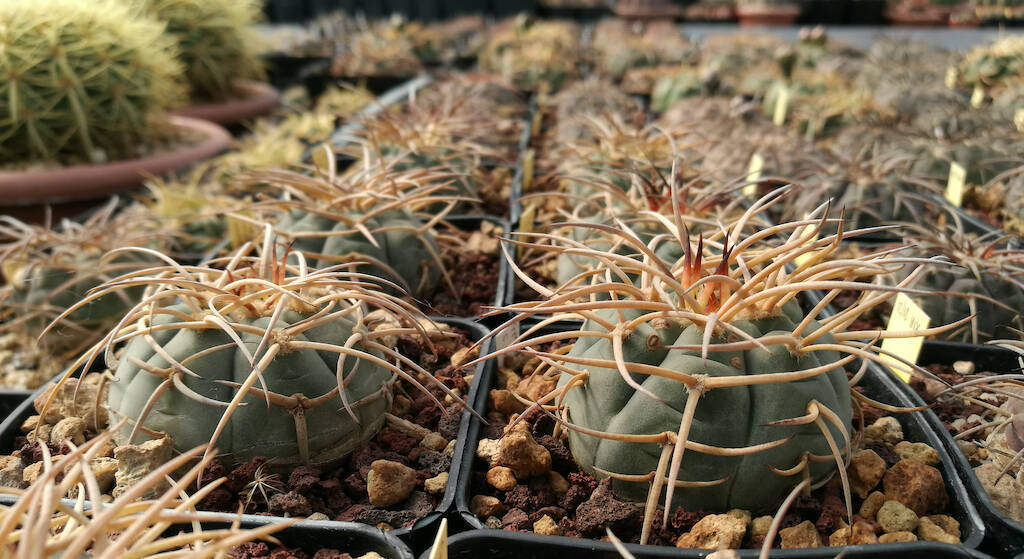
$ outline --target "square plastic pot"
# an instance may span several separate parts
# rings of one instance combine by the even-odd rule
[[[421,549],[430,544],[441,520],[452,507],[455,499],[456,482],[460,477],[459,469],[464,462],[458,458],[463,455],[472,416],[469,411],[464,411],[461,416],[451,465],[449,469],[449,480],[442,498],[434,510],[408,527],[391,530],[389,534],[402,540],[411,546]],[[20,427],[28,417],[36,414],[33,405],[33,398],[44,391],[44,386],[21,402],[15,409],[0,425],[0,450],[8,453],[14,450],[14,439],[21,435]],[[489,334],[489,330],[477,323],[466,319],[433,317],[432,319],[464,330],[471,341],[478,341]],[[493,365],[490,360],[477,365],[466,400],[470,407],[478,399],[475,394],[483,378],[489,378]],[[306,521],[298,522],[295,526],[307,528],[312,535],[318,530],[340,529],[350,526],[354,523],[327,521]],[[242,515],[246,520],[261,521],[281,521],[280,517],[272,516]],[[488,340],[481,348],[480,355],[486,355],[494,345]],[[12,503],[15,499],[9,495],[0,495],[0,505]],[[74,501],[66,500],[70,507],[74,505]],[[233,514],[224,518],[234,518]]]

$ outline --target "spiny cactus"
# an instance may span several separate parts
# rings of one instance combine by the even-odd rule
[[[28,2],[0,1],[0,96],[0,163],[51,162],[68,163],[113,160],[137,155],[139,146],[150,146],[170,133],[161,119],[163,110],[182,101],[183,91],[177,82],[182,72],[173,42],[164,35],[160,23],[132,16],[129,10],[114,0],[82,2],[75,0],[44,0]]]
[[[181,58],[185,68],[185,77],[194,100],[219,101],[232,98],[237,94],[236,79],[258,79],[263,77],[263,67],[255,51],[256,36],[251,27],[259,18],[262,3],[257,0],[133,0],[140,4],[142,10],[158,20],[166,23],[168,34],[177,42]]]
[[[105,403],[115,421],[124,418],[130,423],[118,429],[113,439],[123,445],[139,438],[169,435],[180,452],[204,443],[219,450],[223,459],[242,464],[258,456],[269,457],[277,467],[333,464],[382,427],[392,396],[392,385],[400,378],[423,389],[416,375],[425,375],[434,386],[441,383],[390,346],[401,333],[426,336],[421,315],[401,299],[381,293],[368,275],[342,271],[310,269],[300,252],[297,265],[287,265],[287,248],[279,261],[270,226],[265,227],[261,250],[247,242],[231,256],[211,261],[207,266],[183,266],[165,257],[167,264],[118,278],[98,289],[89,299],[137,285],[147,285],[146,297],[121,318],[120,324],[77,360],[84,364],[103,356],[114,374]],[[444,385],[437,387],[458,400]]]
[[[502,310],[517,314],[496,330],[500,332],[533,315],[552,315],[491,357],[523,350],[560,375],[559,386],[533,405],[556,413],[560,428],[568,429],[570,450],[580,467],[599,478],[611,477],[613,490],[624,498],[647,501],[641,544],[648,539],[659,498],[689,510],[764,510],[775,505],[802,479],[819,486],[837,472],[843,480],[848,516],[852,514],[845,458],[850,451],[851,395],[864,404],[868,400],[851,390],[844,366],[857,357],[880,361],[873,348],[880,338],[930,334],[923,332],[844,331],[861,313],[907,288],[887,288],[863,281],[903,266],[880,252],[840,267],[826,260],[842,239],[860,234],[855,231],[814,239],[813,232],[827,222],[824,205],[806,220],[778,225],[746,235],[747,219],[765,210],[787,189],[758,200],[746,215],[729,228],[692,244],[677,212],[662,222],[661,234],[646,243],[625,227],[618,236],[636,252],[636,257],[593,251],[601,257],[603,281],[595,284],[588,277],[554,289],[541,289],[542,300],[519,303]],[[818,316],[825,304],[846,288],[868,292],[860,304],[827,319]],[[537,336],[539,327],[564,316],[584,319],[580,329]],[[801,309],[795,298],[812,288],[826,291],[824,302]],[[664,242],[683,247],[683,256],[674,261],[662,261],[654,252]],[[780,247],[765,246],[762,241],[773,234],[785,236]],[[542,344],[573,341],[572,345],[547,352]],[[573,250],[574,242],[548,247],[555,252]],[[641,277],[635,285],[621,280],[630,273]],[[797,265],[794,260],[805,253],[811,258]],[[604,301],[594,297],[600,293],[616,295]]]
[[[244,179],[248,183],[279,189],[283,197],[259,204],[254,209],[271,209],[278,217],[275,228],[279,235],[291,242],[294,249],[303,253],[311,266],[321,268],[344,265],[375,276],[402,287],[401,291],[421,297],[432,294],[442,276],[449,277],[440,260],[438,241],[432,228],[444,218],[462,199],[449,193],[452,174],[436,168],[401,172],[361,172],[338,178],[332,167],[317,170],[312,176],[285,170],[255,172]],[[426,213],[424,209],[440,205],[440,211]]]
[[[974,315],[976,320],[957,329],[943,333],[941,338],[977,344],[1008,336],[1014,330],[1024,330],[1024,319],[1021,315],[1024,310],[1024,252],[1006,247],[1003,239],[978,238],[965,233],[957,215],[950,212],[952,224],[936,232],[934,225],[924,226],[919,223],[907,224],[905,238],[916,246],[911,255],[922,257],[941,256],[949,265],[928,265],[911,287],[918,289],[944,293],[942,296],[921,297],[919,303],[934,323],[952,323]]]
[[[13,505],[0,507],[0,538],[4,543],[4,556],[16,559],[45,559],[56,556],[69,557],[157,557],[178,555],[199,558],[226,558],[233,549],[244,543],[261,540],[278,543],[271,535],[291,525],[294,520],[268,524],[255,529],[240,529],[236,523],[224,529],[203,530],[200,521],[224,521],[223,515],[205,514],[196,511],[197,504],[226,479],[216,480],[190,495],[186,492],[208,462],[209,458],[189,468],[189,462],[204,450],[197,448],[184,453],[151,472],[114,500],[97,507],[102,501],[98,481],[89,462],[102,456],[103,449],[109,449],[111,433],[104,433],[79,446],[69,443],[67,453],[52,457],[46,444],[39,446],[44,467],[36,481],[26,489],[4,489],[18,499]],[[155,499],[141,502],[137,501],[145,493],[163,485],[166,476],[180,468],[187,472]],[[190,523],[193,530],[164,535],[174,525],[183,526]],[[61,501],[67,495],[76,495],[77,502],[73,509]],[[85,510],[85,498],[93,502],[93,508]]]
[[[143,291],[137,288],[97,298],[85,305],[78,306],[92,288],[119,275],[151,265],[153,260],[143,255],[122,255],[112,259],[103,259],[105,253],[116,248],[144,242],[157,235],[135,230],[136,223],[127,217],[113,216],[119,202],[115,199],[83,223],[63,221],[58,229],[26,224],[5,215],[0,221],[0,258],[2,262],[7,294],[2,303],[4,324],[0,328],[0,332],[29,332],[33,338],[58,315],[62,319],[41,342],[51,350],[80,349],[95,340],[95,331],[117,320],[117,315],[134,304]],[[75,312],[64,314],[66,310],[75,306]]]
[[[490,39],[478,55],[481,68],[498,73],[521,88],[531,90],[542,89],[557,90],[567,78],[572,78],[578,74],[577,61],[579,54],[578,29],[575,25],[562,22],[536,22],[526,18],[518,18],[493,28]]]

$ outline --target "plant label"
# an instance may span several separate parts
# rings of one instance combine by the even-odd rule
[[[447,540],[447,519],[442,519],[436,535],[429,555],[429,559],[448,559]]]
[[[951,162],[948,181],[945,193],[945,198],[953,205],[957,207],[962,206],[966,175],[966,169],[955,161]]]
[[[798,231],[797,236],[808,244],[814,244],[819,238],[820,230],[816,229],[817,225],[807,225],[801,227]],[[801,267],[812,260],[813,256],[817,253],[817,250],[812,250],[797,256],[794,260],[797,265]]]
[[[531,190],[534,177],[534,173],[535,151],[531,148],[524,151],[522,155],[522,163],[521,167],[522,171],[522,178],[521,182],[523,195]]]
[[[905,382],[909,382],[911,376],[907,369],[907,365],[890,356],[895,355],[911,363],[916,363],[919,354],[924,340],[923,336],[887,338],[882,341],[879,356],[884,360],[895,375]],[[899,293],[895,298],[892,312],[885,332],[898,333],[904,333],[923,330],[928,328],[930,324],[930,317],[904,293]]]
[[[955,66],[951,66],[947,68],[944,82],[946,87],[951,89],[955,88],[958,80],[958,71]]]
[[[252,221],[244,219],[238,216],[229,214],[226,218],[231,247],[237,249],[246,243],[259,237],[263,230]]]
[[[749,196],[756,196],[758,183],[761,176],[764,164],[763,158],[759,153],[755,153],[751,158],[746,179],[749,184],[743,187],[742,194]]]
[[[495,338],[495,351],[497,351],[508,347],[516,342],[520,335],[520,323],[516,322],[515,324],[508,326],[500,331]],[[498,360],[499,366],[504,366],[505,356],[501,356]]]
[[[970,101],[971,106],[975,108],[980,108],[984,102],[986,94],[983,88],[980,84],[975,86]]]
[[[774,109],[773,118],[773,123],[777,126],[782,126],[785,122],[789,100],[789,88],[784,86],[780,86],[778,92]]]
[[[535,218],[536,214],[536,203],[530,203],[523,212],[520,217],[518,229],[519,233],[532,233],[534,229]],[[517,255],[521,257],[525,247],[519,246],[517,249]],[[529,239],[526,237],[519,236],[518,240],[522,241]]]
[[[1020,108],[1015,111],[1013,120],[1016,128],[1019,132],[1024,132],[1024,108]]]

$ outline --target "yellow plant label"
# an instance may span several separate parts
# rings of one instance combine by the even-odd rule
[[[495,350],[497,351],[511,346],[520,336],[520,323],[516,323],[506,327],[499,332],[495,337]],[[506,355],[501,355],[498,360],[498,366],[504,366],[506,357]]]
[[[520,217],[518,231],[522,233],[533,233],[537,207],[535,203],[530,203],[525,209]],[[521,257],[525,247],[519,246],[517,249],[517,254]],[[517,236],[519,240],[527,240],[529,237]]]
[[[1024,108],[1020,108],[1015,111],[1013,121],[1018,131],[1024,132]]]
[[[945,79],[945,86],[951,89],[955,88],[958,80],[958,71],[955,66],[951,66],[947,68]]]
[[[759,153],[755,153],[751,158],[746,179],[749,184],[743,187],[742,192],[745,195],[752,196],[756,196],[758,183],[762,173],[764,165],[763,157]]]
[[[522,190],[524,194],[531,190],[534,177],[534,172],[535,152],[532,148],[524,151],[522,163]]]
[[[447,519],[442,519],[441,523],[439,527],[429,555],[429,559],[448,559],[447,540]]]
[[[786,117],[789,101],[790,90],[784,86],[780,86],[774,109],[773,122],[776,126],[780,126],[784,124]]]
[[[981,85],[976,85],[973,91],[970,102],[971,106],[975,108],[980,108],[984,102],[985,98],[985,91]]]
[[[808,225],[801,228],[797,236],[802,239],[805,244],[814,244],[819,238],[820,230],[814,230],[818,225]],[[794,260],[798,266],[802,266],[813,258],[817,252],[816,250],[804,253],[796,257]],[[815,231],[812,235],[811,231]]]
[[[966,169],[955,161],[951,162],[949,176],[945,194],[945,198],[953,205],[960,208],[962,205],[966,176]]]
[[[930,317],[904,293],[899,293],[895,298],[892,311],[887,328],[887,332],[902,332],[923,330],[928,328],[930,324]],[[905,382],[909,382],[910,374],[905,370],[907,366],[884,353],[888,352],[915,364],[919,355],[924,339],[923,335],[918,337],[890,338],[884,339],[880,347],[883,351],[880,357],[887,362],[893,373]]]

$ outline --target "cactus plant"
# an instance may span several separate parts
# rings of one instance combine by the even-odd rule
[[[245,182],[279,189],[284,197],[255,206],[256,211],[263,208],[273,211],[278,217],[275,228],[279,235],[291,241],[293,248],[302,252],[313,267],[320,268],[362,261],[357,269],[401,286],[401,291],[422,297],[433,292],[442,276],[449,277],[440,262],[438,241],[431,227],[443,220],[461,198],[447,194],[452,174],[443,170],[429,169],[400,172],[382,171],[366,171],[339,178],[329,166],[309,176],[285,170],[254,172],[244,178]],[[425,214],[424,210],[441,204],[442,210]]]
[[[104,448],[109,452],[110,433],[103,433],[79,446],[69,444],[70,449],[58,456],[51,456],[46,444],[40,446],[43,467],[38,478],[26,489],[4,489],[18,498],[16,503],[0,510],[0,535],[4,542],[5,555],[19,559],[43,559],[57,555],[71,557],[157,557],[178,555],[199,558],[222,558],[242,544],[262,540],[279,544],[271,535],[293,524],[294,520],[272,523],[253,529],[240,529],[237,524],[220,529],[204,530],[200,522],[224,521],[223,515],[205,514],[196,511],[197,503],[226,480],[222,478],[191,494],[186,491],[208,464],[209,458],[189,468],[189,462],[204,450],[200,447],[186,452],[149,473],[123,494],[99,507],[83,510],[86,496],[94,503],[101,503],[100,484],[90,462],[102,458]],[[165,477],[180,467],[185,472],[175,483],[161,490]],[[171,526],[191,523],[191,529],[172,535],[164,535]],[[72,510],[62,500],[67,495],[77,496],[77,504]],[[154,490],[158,497],[140,502],[139,497]]]
[[[578,75],[577,60],[579,56],[578,31],[577,26],[563,22],[537,22],[525,17],[519,17],[514,20],[505,22],[493,29],[490,39],[479,53],[479,65],[486,70],[497,72],[520,88],[530,90],[542,89],[557,90],[567,78]]]
[[[176,83],[183,69],[177,60],[173,41],[164,36],[160,23],[133,16],[127,8],[112,0],[81,2],[73,0],[44,0],[37,2],[0,1],[0,45],[4,45],[0,59],[0,74],[6,77],[0,84],[0,163],[49,162],[62,163],[119,159],[136,153],[140,146],[151,146],[169,135],[166,123],[161,122],[162,111],[183,99],[183,89]]]
[[[261,455],[273,460],[275,467],[334,464],[383,425],[397,378],[424,388],[413,375],[422,374],[445,393],[460,401],[449,389],[391,347],[399,333],[426,335],[420,314],[398,298],[381,293],[368,276],[343,271],[310,269],[300,254],[298,265],[287,265],[288,249],[280,260],[269,224],[262,235],[261,250],[247,242],[234,254],[201,267],[182,266],[165,257],[167,265],[117,278],[101,287],[89,300],[130,286],[147,285],[146,297],[121,318],[119,325],[78,359],[78,363],[91,362],[102,355],[114,374],[105,403],[115,421],[125,417],[129,424],[118,427],[113,439],[120,444],[167,433],[181,452],[200,444],[208,444],[207,454],[217,448],[222,459],[241,464]]]
[[[844,366],[856,357],[881,361],[873,349],[879,338],[927,334],[931,331],[913,332],[844,331],[862,312],[887,300],[906,287],[887,288],[853,279],[867,279],[901,267],[880,252],[844,268],[825,261],[843,238],[859,235],[856,230],[816,239],[810,232],[827,222],[824,205],[806,220],[775,226],[744,236],[747,221],[789,191],[783,189],[761,199],[729,229],[699,240],[695,250],[676,210],[649,243],[624,227],[618,238],[635,250],[636,257],[593,251],[604,262],[599,270],[605,279],[595,285],[588,278],[543,291],[541,300],[519,303],[509,309],[518,313],[498,329],[498,333],[532,315],[552,315],[541,324],[569,315],[585,320],[579,329],[537,336],[533,327],[491,358],[522,350],[538,357],[561,377],[557,388],[533,404],[557,411],[560,428],[568,429],[570,450],[580,467],[599,478],[612,477],[612,487],[620,497],[647,502],[641,544],[650,534],[658,499],[692,510],[724,511],[735,507],[759,512],[775,505],[802,479],[820,485],[838,471],[844,484],[848,515],[853,515],[844,457],[850,451],[851,395],[864,404],[864,396],[851,392]],[[827,319],[815,315],[844,288],[868,292],[861,304]],[[810,288],[827,291],[823,302],[801,310],[794,298]],[[683,247],[679,260],[663,261],[654,254],[661,242]],[[780,247],[764,246],[759,241],[775,233],[786,236]],[[578,250],[571,241],[547,249],[558,252]],[[574,341],[571,345],[548,352],[542,344]],[[628,272],[641,276],[636,286],[619,280]],[[616,294],[607,301],[593,298],[597,293]],[[797,265],[794,260],[805,253],[811,258]]]
[[[166,23],[168,33],[177,43],[185,70],[185,77],[193,99],[208,101],[219,101],[229,99],[237,95],[237,79],[258,79],[263,77],[263,66],[255,50],[256,37],[251,27],[259,18],[261,3],[257,0],[136,0],[144,12]]]

